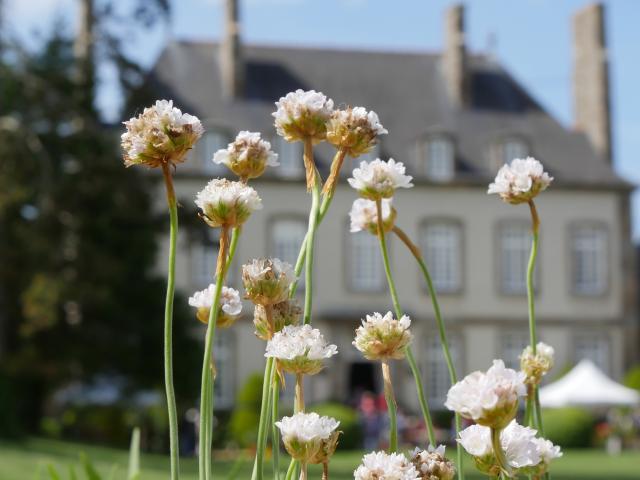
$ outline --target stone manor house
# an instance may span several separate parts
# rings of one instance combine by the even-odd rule
[[[226,146],[239,130],[261,131],[279,153],[281,165],[252,183],[263,199],[264,207],[245,224],[229,283],[242,291],[238,273],[242,264],[253,257],[276,256],[293,263],[306,230],[310,199],[305,190],[301,143],[289,144],[276,137],[271,115],[276,99],[297,88],[321,90],[339,105],[361,105],[376,111],[389,132],[369,157],[393,158],[406,164],[416,187],[396,192],[397,223],[421,246],[434,276],[459,373],[488,368],[493,358],[502,358],[513,367],[528,338],[525,274],[530,245],[529,214],[527,206],[509,206],[485,191],[501,164],[530,154],[542,161],[556,181],[537,201],[542,221],[541,241],[536,281],[540,339],[556,347],[557,363],[551,378],[583,358],[590,358],[607,373],[618,379],[636,354],[634,253],[631,245],[629,203],[632,186],[616,175],[612,163],[609,89],[603,6],[593,4],[577,12],[573,20],[575,120],[571,129],[559,124],[492,56],[468,53],[465,43],[463,6],[454,6],[445,13],[444,51],[418,53],[246,45],[241,43],[237,1],[227,0],[225,7],[225,35],[220,42],[171,41],[149,74],[149,85],[160,98],[173,98],[178,106],[202,119],[207,131],[188,162],[177,168],[176,182],[182,218],[195,217],[194,195],[213,177],[227,175],[226,169],[210,162],[215,151]],[[355,328],[366,313],[392,310],[376,238],[366,233],[349,234],[348,213],[356,194],[344,181],[357,161],[347,160],[333,206],[318,232],[315,271],[314,323],[340,351],[307,386],[308,401],[347,400],[362,390],[381,391],[380,371],[351,345]],[[414,346],[433,407],[442,406],[449,385],[430,302],[416,264],[399,240],[390,238],[391,258],[403,306],[413,320]],[[244,318],[229,330],[219,331],[216,353],[219,374],[216,406],[229,408],[247,376],[263,369],[264,344],[254,336],[249,304]],[[185,296],[210,284],[216,256],[216,232],[195,220],[188,229],[186,219],[180,233],[177,266],[178,288]],[[413,382],[405,363],[395,362],[398,397],[403,408],[417,411]],[[332,149],[318,148],[317,163],[326,176]],[[161,251],[158,268],[163,270],[165,257]],[[163,195],[158,195],[158,209],[164,209]]]

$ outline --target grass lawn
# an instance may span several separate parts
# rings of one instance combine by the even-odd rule
[[[63,479],[68,479],[66,469],[70,465],[77,463],[80,452],[85,452],[106,479],[114,464],[118,466],[112,480],[126,480],[127,455],[126,451],[41,439],[33,439],[20,443],[0,443],[0,480],[30,480],[35,479],[48,480],[46,473],[46,466],[53,463],[59,471],[64,472]],[[640,480],[640,452],[628,452],[616,457],[611,457],[598,450],[572,450],[565,452],[565,456],[554,464],[553,480]],[[361,454],[357,452],[338,453],[331,465],[331,480],[345,480],[353,478],[352,473],[359,462]],[[167,480],[168,462],[166,457],[155,455],[145,455],[142,459],[143,474],[141,480]],[[217,479],[235,478],[244,480],[250,478],[250,466],[248,460],[241,465],[230,462],[217,461],[214,466],[214,474]],[[182,464],[183,480],[197,480],[197,463],[192,459],[183,459]],[[471,474],[466,478],[475,479],[486,478],[475,473],[469,459],[467,469]],[[320,474],[312,469],[310,478],[320,479]],[[267,478],[271,478],[271,468],[269,464],[266,471]]]

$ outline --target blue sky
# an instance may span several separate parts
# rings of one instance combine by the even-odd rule
[[[448,0],[240,0],[242,7],[242,30],[247,43],[288,44],[350,48],[399,50],[439,50],[443,44],[442,15],[447,6],[454,3]],[[567,126],[572,125],[571,52],[571,17],[576,10],[591,2],[585,0],[466,0],[467,43],[472,51],[491,51],[529,90],[551,113]],[[640,184],[640,167],[636,152],[640,152],[640,66],[637,49],[640,44],[640,0],[608,0],[607,5],[607,28],[611,66],[615,164],[618,172],[626,178]],[[222,0],[172,0],[173,14],[172,24],[141,36],[130,45],[131,51],[145,65],[151,65],[166,41],[172,38],[217,39],[221,31]],[[43,29],[56,14],[65,17],[73,24],[75,0],[5,0],[8,18],[14,31],[25,37],[31,36],[34,29]],[[99,101],[108,113],[118,100],[109,84],[109,72],[104,72],[105,82]],[[640,241],[640,192],[634,196],[634,237]]]

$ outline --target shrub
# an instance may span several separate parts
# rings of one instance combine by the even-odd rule
[[[625,376],[624,380],[624,384],[628,387],[640,391],[640,365],[635,365],[628,370]]]
[[[339,430],[343,432],[340,438],[339,449],[357,449],[362,447],[363,438],[362,429],[358,417],[357,411],[351,407],[338,403],[332,403],[330,402],[316,405],[309,409],[323,416],[329,416],[334,418],[340,422]]]
[[[584,409],[572,407],[567,408],[549,409],[544,410],[543,416],[545,431],[545,437],[564,448],[586,448],[592,446],[595,424],[595,418],[591,413]]]
[[[14,438],[19,436],[21,432],[20,425],[16,413],[16,396],[15,389],[10,380],[6,377],[0,374],[0,437],[9,438]]]
[[[239,393],[236,407],[233,411],[229,423],[229,432],[231,437],[239,446],[246,447],[254,444],[257,436],[259,417],[261,407],[262,387],[263,377],[257,373],[249,377]]]

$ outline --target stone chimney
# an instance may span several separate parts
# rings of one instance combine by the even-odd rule
[[[240,35],[239,8],[239,0],[225,0],[224,4],[225,14],[224,37],[221,42],[220,47],[220,65],[223,94],[228,99],[232,99],[242,97],[244,93],[245,81],[245,66],[243,60],[242,49]]]
[[[459,107],[465,106],[468,103],[470,95],[469,88],[469,80],[467,72],[467,56],[464,31],[464,6],[461,4],[450,7],[445,14],[445,38],[444,49],[442,59],[442,68],[445,80],[451,100]]]
[[[575,126],[576,130],[584,132],[597,152],[608,162],[612,162],[610,107],[608,57],[605,34],[604,17],[604,6],[600,4],[593,4],[583,8],[576,13],[573,20],[574,37],[573,41],[574,55],[574,70],[573,75]]]

